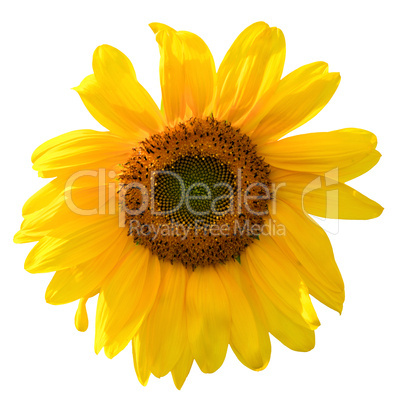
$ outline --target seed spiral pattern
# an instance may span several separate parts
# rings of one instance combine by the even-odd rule
[[[210,225],[218,222],[223,215],[228,212],[236,190],[235,176],[231,172],[228,166],[213,157],[184,156],[165,168],[164,173],[157,175],[155,186],[155,200],[160,210],[165,212],[172,223],[182,224],[190,228],[200,225]]]

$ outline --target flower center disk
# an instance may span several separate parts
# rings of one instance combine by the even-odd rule
[[[229,167],[214,157],[183,156],[156,176],[155,187],[155,201],[161,211],[165,212],[172,223],[184,225],[189,228],[195,228],[201,225],[210,225],[218,222],[221,217],[228,213],[233,203],[236,189],[235,175],[231,172]]]
[[[154,135],[140,143],[133,151],[132,157],[125,163],[119,176],[121,188],[120,195],[121,210],[125,215],[125,221],[134,242],[147,247],[162,260],[177,261],[193,268],[225,262],[232,258],[238,258],[243,250],[256,239],[264,223],[264,219],[268,213],[268,200],[270,195],[269,166],[257,153],[249,137],[227,123],[215,120],[211,117],[206,119],[194,118]]]

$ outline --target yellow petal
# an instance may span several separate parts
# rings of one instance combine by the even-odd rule
[[[328,73],[326,69],[323,71],[320,65],[313,75],[309,64],[291,73],[280,82],[276,91],[269,101],[269,106],[264,112],[265,116],[260,122],[254,132],[250,135],[254,142],[258,144],[262,144],[271,141],[276,140],[310,120],[326,105],[336,91],[340,81],[340,77],[339,73]]]
[[[75,325],[77,330],[81,332],[85,332],[87,330],[88,326],[88,317],[86,309],[86,303],[88,299],[89,298],[81,298],[79,302],[79,304],[75,317]]]
[[[157,22],[153,23],[150,23],[149,26],[152,30],[154,34],[156,34],[161,31],[166,30],[169,32],[176,32],[174,29],[167,25],[162,23],[158,23]]]
[[[43,187],[26,201],[22,210],[22,214],[24,217],[47,207],[67,191],[77,188],[93,188],[99,186],[99,176],[97,175],[93,176],[91,171],[91,175],[84,175],[79,177],[73,181],[70,180],[70,174],[61,176],[54,179]],[[109,178],[109,172],[105,172],[105,183],[109,183],[112,179]],[[67,185],[68,180],[71,184]]]
[[[119,50],[109,45],[101,45],[96,48],[93,57],[93,71],[98,82],[107,89],[111,89],[115,88],[118,89],[123,87],[126,83],[131,84],[137,80],[137,78],[131,61]]]
[[[334,219],[370,219],[378,217],[382,213],[383,209],[380,205],[347,185],[339,182],[331,176],[324,177],[306,173],[293,173],[284,177],[280,180],[281,185],[276,194],[276,197],[285,201],[290,201],[306,212],[316,216]],[[277,186],[280,183],[276,182]]]
[[[308,290],[297,271],[291,262],[274,241],[271,236],[264,235],[247,248],[244,254],[248,264],[249,269],[253,279],[272,301],[282,313],[288,316],[297,324],[313,330],[317,328],[320,324],[308,294]]]
[[[177,363],[183,352],[185,343],[187,342],[187,335],[185,315],[185,294],[187,283],[187,269],[181,264],[162,263],[161,265],[168,265],[165,268],[166,272],[160,285],[158,295],[146,321],[145,339],[144,339],[147,349],[147,353],[152,373],[157,377],[161,377],[169,373]]]
[[[231,276],[235,281],[245,296],[252,310],[258,334],[258,341],[262,360],[264,361],[264,365],[260,367],[257,371],[262,370],[268,365],[271,353],[271,345],[268,330],[269,332],[268,322],[265,316],[265,313],[252,281],[249,274],[249,272],[243,258],[242,264],[240,266],[236,261],[228,262],[225,266]],[[231,346],[240,361],[247,366],[246,360],[240,350],[242,349],[235,349],[232,342]]]
[[[274,102],[278,102],[278,99],[288,93],[301,90],[307,83],[317,78],[326,73],[327,73],[328,67],[327,63],[321,62],[315,62],[301,67],[285,77],[271,91],[267,91],[258,101],[253,107],[249,114],[245,118],[241,125],[242,130],[252,136],[254,131],[260,122],[265,116],[270,109],[271,105],[271,97]]]
[[[149,133],[154,133],[163,130],[164,122],[159,109],[149,94],[137,81],[133,66],[130,61],[124,54],[114,47],[107,45],[101,45],[95,51],[93,57],[93,68],[95,77],[100,86],[105,92],[111,104],[123,115],[130,119],[139,129]]]
[[[114,282],[113,287],[108,286],[107,292],[112,294],[105,298],[105,293],[101,292],[98,300],[97,317],[95,339],[95,350],[97,354],[104,344],[105,354],[110,358],[112,358],[125,348],[143,323],[154,303],[159,288],[160,280],[160,264],[159,260],[156,256],[151,254],[147,265],[137,268],[145,271],[145,277],[142,288],[139,298],[137,293],[139,285],[135,280],[131,286],[125,282],[124,272],[129,279],[134,276],[130,271],[130,266],[127,266],[127,271],[121,272],[118,277],[110,280]],[[125,301],[135,299],[139,301],[127,305],[123,303],[123,307],[118,310],[118,314],[124,313],[125,317],[116,318],[112,316],[110,308],[106,303],[110,300],[113,300],[113,307],[121,305],[122,301],[120,297]],[[106,331],[102,332],[102,316],[106,314],[106,320],[111,321],[104,327]],[[141,246],[137,246],[143,253],[149,253],[147,249]],[[113,292],[115,286],[119,288],[119,286],[123,287],[123,291]],[[139,264],[139,257],[134,262],[134,266]],[[118,296],[119,300],[114,300],[112,295]]]
[[[160,80],[162,95],[162,100],[167,122],[172,126],[183,120],[186,111],[185,90],[185,75],[184,64],[183,45],[177,34],[172,30],[160,30],[155,37],[159,45],[160,55]]]
[[[147,385],[151,372],[148,362],[149,361],[144,349],[144,344],[139,340],[145,338],[140,336],[142,330],[141,328],[134,336],[132,340],[132,349],[133,359],[134,365],[138,380],[143,386]]]
[[[20,244],[34,242],[41,240],[42,238],[48,234],[48,232],[40,232],[30,233],[23,230],[19,230],[14,236],[13,240],[15,244]]]
[[[252,284],[247,285],[248,293],[252,296],[254,292],[258,299],[263,310],[267,327],[270,333],[286,346],[292,350],[301,351],[309,351],[315,346],[315,340],[314,331],[301,325],[296,324],[294,320],[279,310],[276,304],[272,300],[271,296],[264,291],[252,277]],[[247,258],[243,258],[241,265],[245,272],[242,276],[242,283],[246,283],[251,280],[247,277],[250,275],[250,265]]]
[[[81,83],[77,87],[73,88],[79,95],[85,106],[89,112],[101,125],[117,135],[137,141],[141,141],[145,137],[145,133],[137,127],[129,114],[121,111],[118,106],[111,103],[107,93],[103,90],[97,81],[94,74],[92,74],[83,79]]]
[[[277,28],[271,28],[263,22],[257,22],[244,30],[233,43],[223,60],[219,68],[217,78],[217,93],[215,103],[214,113],[219,120],[226,120],[235,123],[245,117],[259,99],[268,91],[273,89],[278,83],[282,74],[285,56],[285,41],[282,32]]]
[[[255,317],[247,298],[226,267],[220,267],[217,271],[226,291],[230,305],[232,321],[231,327],[230,342],[233,351],[242,363],[251,369],[256,370],[260,370],[266,367],[269,361],[270,355],[270,345],[268,332],[265,332],[264,338],[262,339]],[[241,270],[243,268],[236,263],[232,262],[237,265],[237,269]],[[230,262],[227,265],[233,264]]]
[[[43,189],[31,198],[35,204],[31,204],[32,208],[24,208],[23,212],[28,211],[28,214],[24,214],[24,218],[19,231],[14,235],[14,243],[23,243],[37,241],[48,235],[50,231],[59,226],[64,224],[70,219],[79,219],[80,215],[74,213],[67,207],[63,193],[64,189],[61,184],[56,184],[52,182],[47,185],[51,185],[48,191],[42,193],[43,195],[38,195]],[[91,198],[90,202],[94,201]]]
[[[57,190],[48,193],[44,193],[43,202],[37,202],[36,206],[41,208],[24,216],[20,231],[15,235],[14,240],[17,243],[36,241],[47,235],[54,229],[74,220],[79,220],[84,216],[92,216],[98,214],[103,215],[117,213],[118,200],[116,192],[118,188],[115,183],[109,184],[108,174],[104,173],[94,176],[87,175],[78,177],[74,179],[73,175],[68,178],[63,178],[63,183],[59,183]],[[40,196],[36,199],[40,201]],[[103,183],[101,186],[99,180]],[[46,205],[43,204],[47,201]]]
[[[308,217],[294,205],[290,205],[280,200],[276,200],[276,214],[270,217],[276,221],[276,225],[283,225],[287,233],[283,236],[273,236],[274,241],[281,245],[280,242],[284,241],[288,247],[291,253],[293,253],[299,262],[297,268],[312,295],[324,304],[341,313],[345,295],[343,281],[340,273],[334,258],[332,247],[327,235],[322,228]]]
[[[30,252],[25,262],[25,269],[29,272],[33,273],[57,271],[62,269],[69,268],[89,260],[99,255],[102,251],[98,244],[107,244],[107,242],[116,237],[124,229],[118,227],[118,220],[116,216],[103,216],[95,215],[93,216],[83,216],[81,219],[69,222],[49,233],[49,235],[40,240]]]
[[[22,215],[24,216],[35,212],[43,208],[53,201],[63,192],[66,178],[62,177],[54,179],[43,187],[29,198],[25,203],[22,209]]]
[[[190,347],[187,340],[186,340],[183,351],[182,355],[177,363],[171,372],[174,383],[177,389],[181,389],[191,369],[193,361],[194,360],[191,351]]]
[[[102,45],[95,50],[93,58],[93,68],[96,80],[107,95],[113,105],[117,106],[122,111],[126,110],[137,123],[138,127],[150,133],[160,131],[163,127],[164,123],[159,109],[149,94],[137,81],[133,66],[130,61],[124,54],[114,47],[107,45]]]
[[[294,136],[258,146],[258,151],[264,156],[270,165],[280,168],[288,170],[307,172],[326,172],[335,168],[342,168],[353,165],[365,158],[374,150],[377,144],[377,140],[375,135],[368,131],[354,128],[345,129],[328,132],[314,133]]]
[[[199,117],[204,117],[209,116],[212,110],[212,104],[216,82],[216,73],[215,64],[211,52],[203,40],[198,36],[186,31],[179,31],[177,34],[183,45],[185,80],[185,93],[186,103],[191,110],[194,116]]]
[[[105,185],[91,188],[75,188],[70,191],[65,191],[46,206],[39,210],[30,214],[26,215],[20,229],[26,231],[49,231],[62,225],[71,220],[79,219],[83,216],[97,215],[102,210],[102,214],[106,214],[105,205],[109,203],[112,198],[116,197],[114,189],[109,192]]]
[[[133,312],[140,303],[146,277],[147,268],[149,257],[149,250],[141,246],[132,243],[127,245],[125,255],[121,258],[119,263],[109,281],[104,284],[99,296],[96,317],[96,338],[97,350],[100,350],[104,345],[107,339],[116,335],[119,331],[129,320]],[[131,338],[126,341],[128,343]]]
[[[315,345],[315,334],[313,330],[297,324],[290,318],[281,312],[264,292],[263,293],[259,287],[256,290],[264,309],[268,323],[269,330],[271,334],[287,347],[292,350],[304,352],[312,350]]]
[[[75,172],[78,170],[106,168],[110,168],[117,164],[123,163],[129,158],[136,143],[132,140],[128,140],[108,133],[98,132],[91,130],[81,130],[64,134],[49,141],[40,146],[35,152],[33,156],[34,163],[33,169],[41,173],[41,177],[52,177]]]
[[[339,181],[344,182],[351,180],[367,172],[377,164],[380,159],[382,155],[377,150],[373,150],[364,158],[352,165],[346,166],[339,169],[338,176]]]
[[[339,168],[337,172],[338,176],[337,180],[343,183],[353,179],[362,175],[367,172],[371,169],[377,164],[380,159],[382,155],[376,150],[372,150],[369,154],[359,161],[351,165],[344,166]],[[293,171],[279,168],[272,166],[270,174],[271,178],[277,178],[281,179],[285,176],[290,175],[296,173]],[[324,175],[329,172],[314,172],[314,174],[319,175]]]
[[[112,103],[110,91],[106,91],[98,82],[93,74],[88,76],[81,82],[79,86],[73,89],[76,90],[87,109],[96,120],[106,128],[116,135],[136,141],[141,141],[150,133],[162,131],[164,126],[162,117],[161,115],[159,123],[154,121],[150,116],[151,112],[148,110],[142,110],[138,106],[136,110],[128,109],[134,105],[125,105],[122,101],[118,103]],[[145,90],[137,83],[137,90],[134,95]],[[155,107],[151,104],[150,109]]]
[[[211,52],[203,40],[195,34],[184,31],[176,31],[166,25],[158,23],[153,23],[149,25],[157,36],[157,40],[160,46],[161,56],[160,72],[164,107],[168,121],[173,125],[180,120],[193,116],[202,117],[208,116],[211,112],[216,80],[216,73],[214,61]],[[190,116],[187,110],[192,111]]]
[[[16,233],[13,239],[15,243],[23,243],[35,241],[38,241],[48,234],[53,229],[57,227],[58,225],[63,224],[67,221],[67,217],[70,211],[65,205],[64,199],[64,195],[59,195],[57,198],[49,200],[48,205],[32,213],[25,215],[24,221],[22,222],[20,230]],[[57,219],[57,215],[61,209],[65,210],[61,218]],[[74,218],[78,219],[80,215],[71,214]],[[56,217],[57,222],[52,221]]]
[[[95,141],[99,138],[104,141],[110,136],[111,141],[115,140],[124,143],[124,139],[122,138],[116,139],[116,135],[108,132],[101,132],[93,130],[85,129],[83,130],[77,130],[62,134],[55,137],[43,143],[38,147],[36,148],[31,157],[32,163],[34,163],[42,156],[56,147],[60,146],[64,146],[66,149],[70,144],[74,145],[78,141],[85,139],[90,142],[91,138]],[[125,138],[125,142],[129,144],[134,144],[136,142]]]
[[[192,353],[198,365],[203,372],[207,373],[211,373],[217,370],[222,364],[225,358],[230,337],[230,309],[225,290],[219,277],[214,267],[203,267],[194,270],[189,279],[187,288],[186,301],[186,305],[188,332],[189,341]]]
[[[119,261],[123,250],[126,245],[131,239],[127,238],[126,231],[122,231],[120,235],[110,243],[107,249],[98,256],[87,262],[76,267],[56,272],[48,286],[45,296],[47,302],[51,304],[61,304],[68,303],[81,298],[99,288],[102,283]]]

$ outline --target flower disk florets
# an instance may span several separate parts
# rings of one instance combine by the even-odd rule
[[[155,134],[135,148],[132,156],[124,166],[120,176],[121,190],[121,205],[125,212],[125,217],[129,232],[135,242],[150,248],[160,259],[171,261],[180,261],[186,266],[195,267],[220,263],[239,257],[241,253],[261,232],[268,209],[268,202],[270,195],[269,166],[257,153],[249,137],[227,123],[210,117],[205,119],[193,118],[161,133]]]

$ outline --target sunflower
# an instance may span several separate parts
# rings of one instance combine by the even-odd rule
[[[314,330],[320,325],[309,295],[340,313],[344,302],[344,285],[326,232],[309,216],[346,219],[370,219],[381,215],[382,207],[344,183],[370,170],[380,159],[375,135],[365,130],[353,128],[283,137],[315,116],[332,97],[340,81],[339,73],[329,73],[327,63],[317,62],[302,66],[281,79],[285,56],[285,40],[281,31],[259,21],[243,31],[229,49],[217,72],[212,55],[203,40],[190,32],[178,31],[159,23],[150,24],[160,49],[160,77],[163,104],[160,109],[138,81],[132,64],[122,52],[108,45],[97,47],[93,57],[94,74],[86,77],[76,89],[87,109],[108,131],[79,130],[56,137],[38,147],[32,157],[33,167],[42,178],[54,178],[27,201],[23,208],[24,221],[14,240],[18,243],[38,241],[26,259],[25,269],[32,273],[55,272],[46,292],[46,301],[55,305],[79,301],[74,323],[79,331],[87,330],[88,320],[85,306],[88,299],[98,295],[95,329],[95,350],[113,358],[131,342],[135,369],[140,382],[146,386],[151,373],[159,378],[171,372],[176,388],[181,388],[195,360],[202,372],[213,373],[223,364],[229,344],[241,363],[253,370],[264,370],[270,359],[270,334],[289,348],[298,351],[310,351],[315,344]]]

